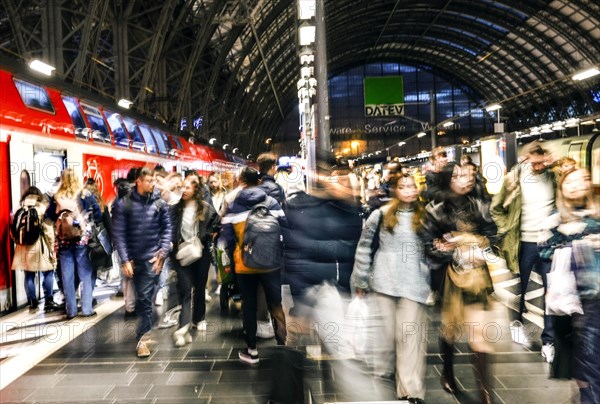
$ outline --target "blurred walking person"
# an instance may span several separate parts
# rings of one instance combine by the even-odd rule
[[[379,310],[379,315],[383,320],[382,344],[378,344],[376,367],[377,376],[386,376],[395,374],[397,397],[413,403],[422,403],[425,395],[426,343],[422,333],[426,328],[426,303],[430,293],[429,280],[429,271],[423,262],[423,251],[422,244],[416,233],[425,209],[420,203],[416,181],[411,175],[395,174],[388,179],[391,201],[372,213],[366,223],[357,248],[352,279],[357,295],[362,296],[371,293]]]
[[[455,163],[448,163],[439,174],[440,191],[436,199],[427,205],[426,212],[419,234],[424,244],[425,252],[431,260],[447,266],[444,282],[442,301],[442,330],[441,345],[443,360],[443,369],[441,382],[444,390],[452,394],[458,392],[453,372],[454,344],[460,336],[464,324],[474,324],[473,333],[469,333],[468,344],[473,353],[471,357],[477,382],[483,403],[492,403],[492,392],[490,383],[488,355],[493,352],[493,348],[485,338],[483,328],[486,321],[489,294],[494,290],[486,262],[486,255],[490,255],[489,248],[496,242],[495,238],[497,229],[489,213],[489,204],[476,191],[476,172],[472,165],[460,166]]]

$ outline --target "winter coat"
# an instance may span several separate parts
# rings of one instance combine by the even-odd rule
[[[434,248],[434,240],[439,239],[443,240],[445,234],[458,231],[465,232],[466,230],[461,227],[461,222],[474,227],[474,228],[468,232],[486,237],[492,246],[497,244],[497,228],[489,212],[489,204],[481,199],[469,195],[459,199],[454,203],[450,200],[430,202],[426,207],[426,211],[425,216],[422,221],[422,225],[418,231],[419,236],[423,242],[426,254],[432,261],[443,264],[451,263],[453,259],[452,256],[453,252],[446,252],[440,251]]]
[[[284,208],[287,224],[283,229],[284,241],[284,268],[283,283],[289,284],[293,295],[302,295],[308,287],[320,284],[324,281],[333,281],[343,288],[349,290],[355,255],[362,228],[362,220],[358,206],[354,206],[340,200],[319,198],[301,191],[293,194],[287,199]]]
[[[430,293],[429,280],[429,268],[424,264],[422,244],[413,229],[413,211],[401,212],[396,213],[398,221],[392,233],[380,225],[382,216],[388,211],[389,207],[385,206],[373,212],[366,223],[357,248],[352,276],[353,286],[362,289],[366,289],[390,296],[407,298],[416,302],[425,303]],[[373,257],[372,245],[374,237],[379,230],[379,246]]]
[[[204,201],[203,202],[205,210],[206,208],[204,221],[197,221],[197,232],[195,232],[205,248],[212,242],[212,234],[220,231],[221,226],[220,221],[220,217],[212,205]],[[181,231],[183,215],[183,211],[178,204],[172,208],[173,238],[172,240],[173,244],[173,254],[176,254],[179,244],[181,241]]]
[[[281,205],[285,200],[285,194],[283,189],[280,185],[276,183],[275,178],[264,173],[261,177],[261,183],[259,186],[259,188],[263,189],[267,195],[273,198]]]
[[[522,194],[520,187],[520,178],[523,163],[519,163],[513,167],[505,177],[500,192],[493,196],[490,207],[490,213],[498,228],[498,236],[501,240],[499,247],[501,256],[506,260],[507,266],[513,273],[519,273],[519,257],[521,234],[521,229]],[[556,180],[553,173],[549,170],[546,175],[552,175],[555,189],[556,189]]]
[[[146,196],[140,195],[135,186],[129,195],[115,201],[112,210],[112,228],[113,244],[118,252],[122,262],[127,262],[133,260],[149,260],[156,256],[163,258],[167,257],[171,248],[172,232],[172,225],[167,203],[152,193]]]
[[[277,218],[282,229],[286,223],[286,219],[284,213],[279,204],[276,200],[269,196],[259,187],[249,187],[241,190],[233,202],[227,206],[225,215],[222,219],[222,226],[219,243],[225,244],[229,259],[231,263],[230,257],[233,256],[234,269],[236,274],[249,274],[269,272],[269,270],[264,270],[246,267],[242,260],[242,253],[241,246],[244,236],[246,221],[250,212],[254,206],[261,203],[265,204],[272,215]]]
[[[36,242],[32,245],[24,245],[16,244],[14,258],[12,264],[12,270],[39,271],[47,271],[55,269],[56,263],[54,256],[54,232],[52,224],[44,221],[42,224],[42,233]],[[25,198],[21,206],[34,206],[40,219],[43,219],[47,208],[45,201],[39,202],[37,196],[32,195]]]

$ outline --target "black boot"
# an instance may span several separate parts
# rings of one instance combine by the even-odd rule
[[[487,353],[474,352],[471,357],[474,368],[474,372],[475,378],[479,387],[481,395],[481,402],[484,404],[493,404],[491,387],[489,381],[489,365],[488,361],[489,357]]]
[[[443,369],[441,377],[441,385],[445,391],[451,394],[455,394],[458,390],[454,376],[453,369],[453,358],[454,354],[453,350],[454,346],[442,338],[440,341],[440,345],[443,362]]]

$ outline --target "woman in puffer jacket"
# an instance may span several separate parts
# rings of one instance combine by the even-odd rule
[[[55,261],[53,252],[54,240],[54,233],[51,225],[43,222],[44,215],[47,207],[47,204],[43,194],[37,187],[29,187],[21,199],[21,209],[34,208],[37,212],[41,227],[41,232],[38,239],[31,245],[24,244],[19,240],[15,238],[16,245],[14,259],[12,263],[12,270],[23,270],[25,275],[24,279],[25,289],[29,305],[30,312],[38,310],[38,301],[35,289],[35,278],[36,272],[41,272],[43,276],[43,285],[45,304],[45,308],[54,305],[53,296],[53,292]]]

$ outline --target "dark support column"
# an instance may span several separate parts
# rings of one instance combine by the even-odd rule
[[[512,133],[506,133],[503,135],[506,146],[506,167],[509,171],[517,162],[517,141],[516,134]]]
[[[431,150],[437,146],[437,139],[436,116],[436,108],[435,93],[432,89],[430,92],[430,113],[431,135]]]
[[[330,126],[329,115],[328,88],[328,76],[325,17],[324,0],[316,0],[316,27],[315,42],[316,48],[315,65],[317,84],[317,104],[318,102],[317,123],[318,127],[317,134],[317,148],[328,153],[331,149],[330,134],[329,130]]]

